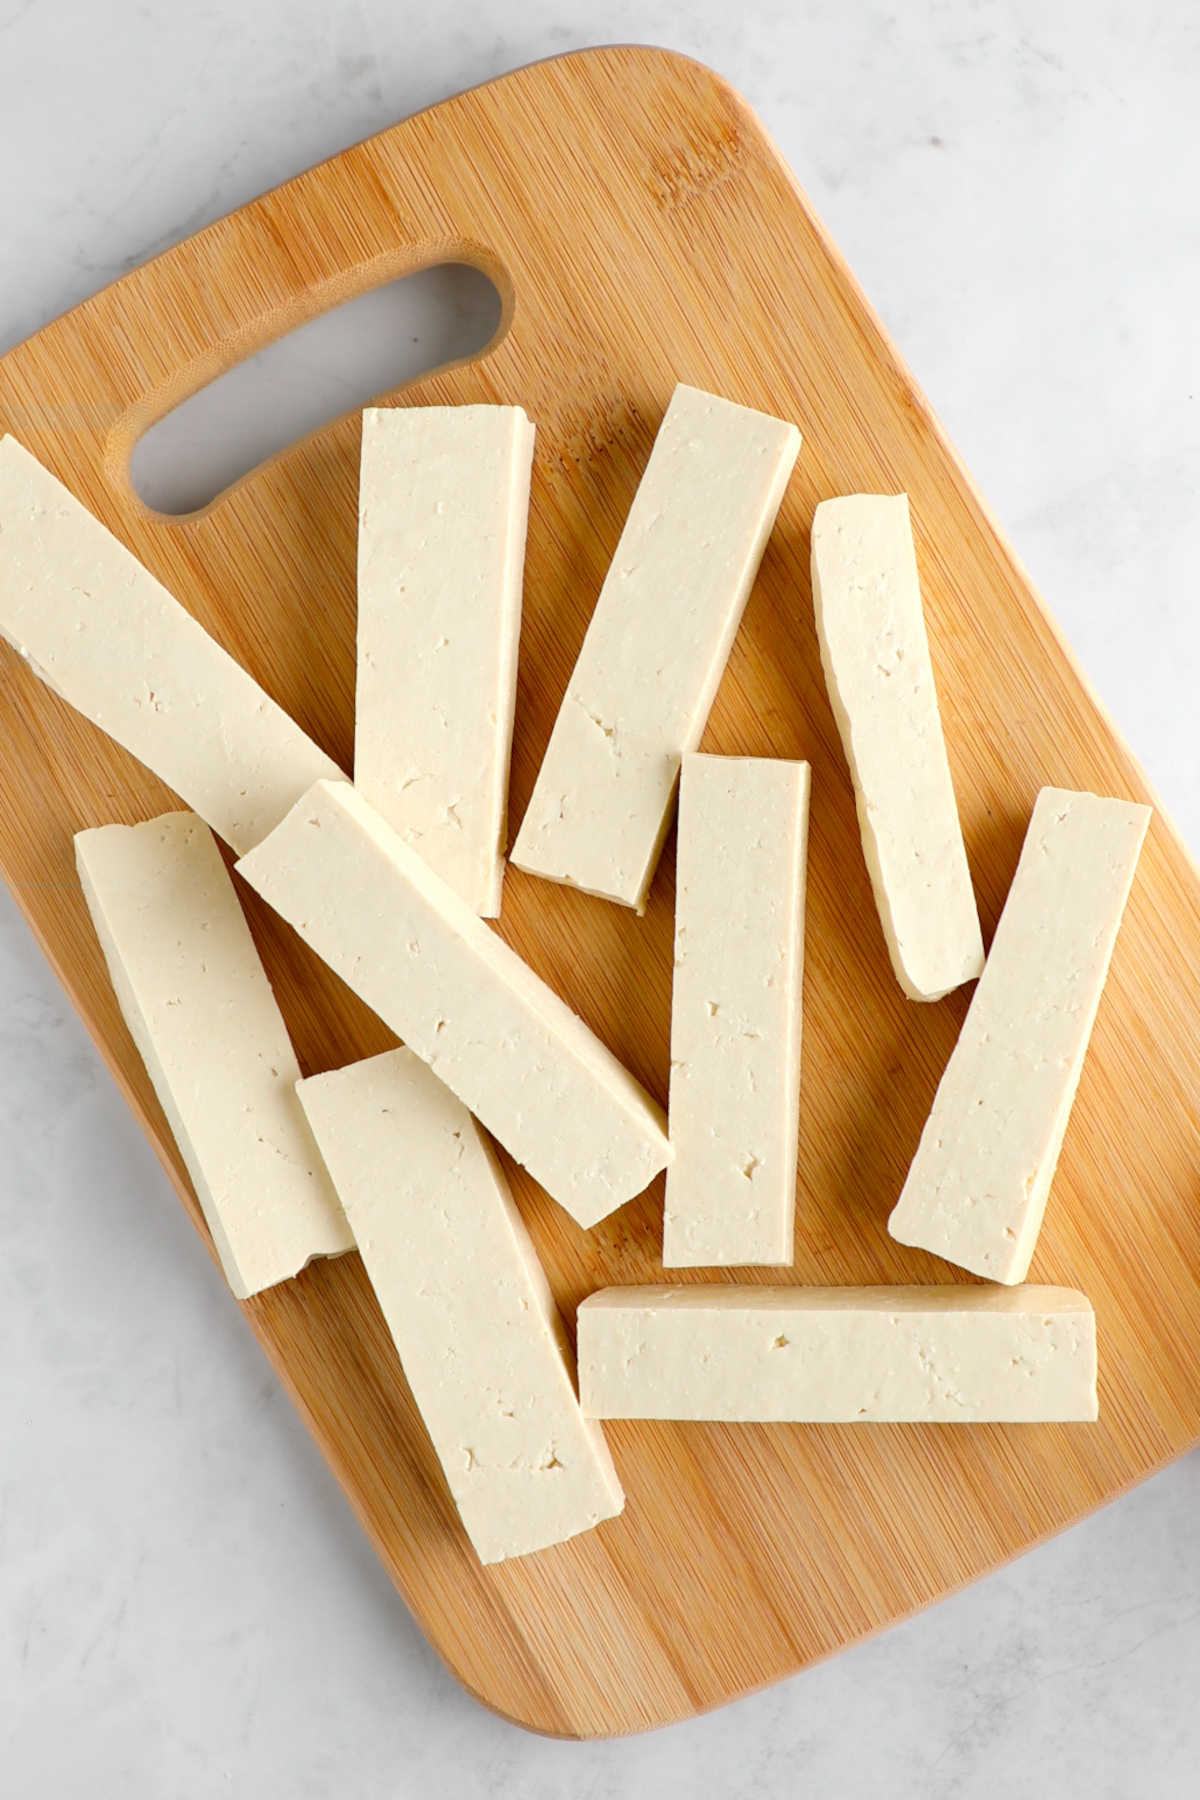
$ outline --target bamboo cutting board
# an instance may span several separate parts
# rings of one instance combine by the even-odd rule
[[[527,68],[407,121],[282,187],[136,271],[0,360],[0,429],[11,431],[83,498],[332,755],[351,768],[357,416],[345,417],[253,473],[204,512],[175,521],[147,511],[130,488],[129,452],[146,426],[212,377],[302,320],[377,283],[445,258],[477,263],[501,288],[504,322],[488,351],[391,397],[408,402],[519,401],[539,425],[511,805],[518,821],[605,568],[673,383],[680,379],[799,422],[806,441],[704,741],[713,750],[810,758],[814,774],[796,1281],[821,1283],[950,1281],[949,1266],[891,1242],[884,1227],[969,996],[914,1006],[892,980],[860,852],[852,795],[821,678],[808,586],[808,526],[817,499],[843,490],[909,490],[936,670],[985,933],[995,926],[1036,789],[1047,782],[1145,799],[1146,779],[1099,709],[909,375],[760,125],[741,100],[705,68],[663,52],[619,47]],[[552,1551],[485,1571],[471,1555],[356,1257],[319,1265],[244,1310],[399,1589],[454,1673],[486,1703],[532,1728],[566,1735],[615,1734],[680,1718],[801,1668],[970,1580],[1111,1497],[1193,1443],[1200,1432],[1199,879],[1161,812],[1143,855],[1031,1278],[1081,1286],[1096,1302],[1103,1358],[1098,1426],[946,1429],[614,1425],[610,1436],[629,1499],[624,1517]],[[0,866],[198,1224],[198,1211],[162,1115],[115,1007],[74,876],[70,835],[82,826],[148,817],[174,803],[158,782],[59,702],[5,649],[0,657]],[[510,872],[501,930],[656,1094],[667,1088],[673,878],[669,847],[645,917]],[[514,1187],[567,1317],[595,1286],[659,1279],[661,1184],[585,1234],[514,1169]],[[308,1073],[385,1047],[386,1031],[247,893],[251,920]]]

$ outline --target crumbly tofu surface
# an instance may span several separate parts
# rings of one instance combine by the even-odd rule
[[[293,1089],[301,1073],[280,1012],[217,845],[205,824],[192,813],[174,813],[134,826],[112,825],[80,832],[75,839],[78,872],[124,1019],[144,1062],[191,1178],[229,1285],[237,1297],[244,1298],[294,1275],[314,1257],[338,1254],[352,1248],[352,1236]]]
[[[579,1375],[584,1412],[602,1418],[825,1423],[911,1422],[926,1423],[1089,1421],[1097,1417],[1095,1320],[1090,1302],[1077,1291],[1051,1287],[948,1286],[839,1288],[706,1286],[613,1288],[591,1295],[578,1310]]]
[[[520,406],[466,406],[369,408],[364,411],[359,499],[355,784],[375,808],[478,914],[494,918],[501,910],[506,818],[534,428]]]
[[[1048,787],[1038,796],[1015,875],[984,971],[936,1096],[888,1230],[898,1241],[926,1249],[991,1280],[1014,1284],[1024,1279],[1034,1251],[1115,942],[1151,812],[1146,806]]]
[[[360,1253],[470,1540],[485,1564],[535,1551],[584,1531],[621,1512],[625,1500],[600,1427],[583,1417],[576,1394],[565,1333],[546,1280],[491,1146],[465,1108],[415,1055],[403,1048],[301,1083],[298,1092],[353,1229]]]
[[[642,911],[670,820],[681,758],[698,744],[801,442],[796,426],[681,384],[674,392],[628,517],[563,702],[510,859],[523,870],[603,896]]]
[[[854,783],[863,848],[889,953],[898,981],[911,999],[933,1001],[981,973],[984,961],[982,937],[943,734],[922,605],[907,495],[855,495],[822,501],[815,511],[811,542],[812,580],[818,634],[828,690]]]
[[[240,854],[259,842],[318,778],[341,778],[336,766],[154,577],[74,496],[12,437],[0,438],[0,632],[50,688],[154,772]]]
[[[680,791],[668,1121],[674,1159],[667,1172],[663,1256],[665,1267],[789,1264],[793,1251],[799,1099],[809,765],[792,761],[690,754],[684,758]]]
[[[662,1110],[564,1002],[447,886],[349,784],[321,782],[312,789],[268,838],[238,864],[238,871],[437,1075],[581,1226],[590,1226],[644,1189],[671,1158]]]

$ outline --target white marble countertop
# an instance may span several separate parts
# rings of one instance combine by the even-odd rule
[[[1200,1457],[1192,1456],[1085,1524],[932,1612],[781,1687],[685,1726],[617,1744],[565,1745],[532,1738],[479,1709],[446,1676],[390,1588],[10,903],[0,899],[0,1593],[0,1763],[6,1795],[171,1800],[424,1796],[649,1800],[677,1794],[1046,1800],[1083,1793],[1133,1800],[1194,1792],[1200,1730]],[[1084,0],[976,0],[972,3],[725,0],[477,0],[452,23],[415,0],[109,1],[0,0],[0,349],[178,237],[321,157],[424,104],[536,57],[596,42],[635,39],[686,49],[726,73],[763,114],[856,269],[1187,837],[1200,848],[1200,608],[1200,224],[1200,32],[1189,4],[1092,6]],[[473,317],[473,293],[436,290],[414,301],[411,355],[433,361]],[[314,370],[295,354],[270,375],[284,404],[312,405]],[[338,380],[326,373],[316,400],[335,411]]]

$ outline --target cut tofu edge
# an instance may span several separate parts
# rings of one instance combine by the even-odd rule
[[[814,515],[811,544],[812,583],[817,632],[826,685],[853,782],[863,850],[890,959],[901,988],[915,1001],[935,1001],[981,973],[985,955],[942,727],[926,629],[906,495],[847,495],[820,502]]]
[[[510,858],[527,873],[574,886],[642,912],[671,818],[681,757],[697,747],[800,446],[800,434],[794,425],[680,384],[674,391],[634,498],[566,691]]]
[[[430,707],[460,739],[444,763],[393,719],[369,753],[361,715],[354,785],[113,535],[11,437],[0,438],[0,630],[47,686],[173,786],[242,854],[237,869],[410,1047],[304,1080],[217,847],[195,813],[79,833],[76,864],[120,1006],[186,1164],[231,1288],[242,1299],[357,1241],[403,1360],[418,1367],[437,1331],[413,1337],[417,1271],[458,1273],[441,1304],[478,1343],[472,1402],[490,1394],[486,1345],[522,1345],[558,1425],[504,1461],[480,1452],[491,1417],[429,1428],[470,1536],[485,1563],[555,1543],[618,1513],[625,1501],[597,1419],[610,1417],[783,1422],[1050,1422],[1096,1418],[1095,1318],[1077,1291],[1025,1285],[1149,816],[1146,806],[1043,788],[987,965],[937,702],[906,496],[850,495],[818,505],[812,531],[813,592],[822,665],[854,786],[865,859],[896,978],[909,998],[934,1001],[983,972],[888,1229],[897,1241],[930,1250],[1000,1285],[923,1288],[653,1287],[602,1290],[579,1308],[580,1412],[567,1333],[482,1121],[582,1227],[595,1224],[667,1170],[664,1267],[785,1265],[791,1261],[801,1036],[807,764],[694,754],[801,440],[793,426],[681,385],[669,407],[583,644],[512,857],[526,871],[644,911],[683,770],[754,765],[792,783],[769,877],[758,871],[712,951],[724,982],[739,925],[778,949],[789,1004],[769,1010],[723,986],[712,989],[775,1054],[735,1056],[692,1123],[706,1153],[693,1156],[676,1087],[721,1050],[719,1030],[672,1050],[671,1139],[660,1107],[571,1009],[482,921],[499,914],[533,428],[520,407],[369,409],[364,418],[363,532],[396,476],[382,462],[374,495],[365,475],[369,443],[402,421],[412,461],[438,413],[501,464],[470,520],[420,543],[428,586],[461,606],[452,633],[434,610],[417,621],[437,652],[468,644],[481,616],[494,628],[471,677]],[[204,846],[174,915],[126,905],[115,846],[173,840]],[[689,876],[681,817],[674,1005],[681,1007],[695,945],[689,890],[707,907],[721,901],[716,853]],[[371,1160],[353,1124],[393,1086],[407,1094],[408,1129]],[[769,1223],[721,1193],[730,1147],[745,1128],[739,1179],[771,1186]],[[440,1240],[418,1200],[463,1179],[472,1170],[455,1243]],[[421,710],[441,675],[401,638],[388,644]],[[530,1505],[479,1497],[484,1469],[548,1484]],[[747,1069],[782,1100],[759,1117],[720,1106]],[[429,455],[411,530],[452,504]],[[660,595],[664,566],[704,615],[691,636]],[[390,779],[407,757],[431,791],[407,815]],[[728,852],[755,815],[735,806],[711,844]],[[404,543],[379,579],[403,589],[414,547]],[[421,1410],[435,1416],[448,1391],[429,1362]],[[359,709],[376,668],[360,620]],[[216,1026],[201,1002],[237,969]],[[398,702],[385,679],[370,702],[377,725]],[[408,1224],[380,1198],[407,1180]],[[360,584],[370,581],[382,539],[360,547]],[[216,919],[221,953],[191,954]],[[723,475],[730,523],[705,487]],[[343,1209],[328,1175],[336,1162],[352,1202]],[[407,1169],[424,1138],[424,1185]],[[713,446],[736,446],[723,472]]]
[[[780,759],[690,755],[684,759],[676,866],[675,962],[672,1001],[669,1130],[675,1157],[667,1172],[662,1261],[668,1267],[779,1265],[792,1261],[796,1193],[809,765]]]
[[[565,1331],[545,1276],[491,1146],[471,1116],[412,1051],[401,1049],[299,1083],[297,1091],[353,1228],[365,1266],[465,1528],[483,1563],[537,1551],[593,1527],[621,1512],[625,1498],[600,1425],[582,1416]]]
[[[272,829],[313,781],[342,772],[112,533],[15,439],[6,435],[0,443],[0,632],[46,685],[155,773],[239,853],[249,849]]]
[[[342,1254],[354,1246],[352,1236],[293,1090],[301,1071],[224,863],[208,828],[192,813],[175,813],[134,826],[113,825],[83,831],[74,838],[79,877],[123,1017],[149,1075],[189,1174],[230,1288],[240,1300],[295,1275],[316,1257]]]
[[[577,1318],[580,1389],[584,1410],[595,1417],[794,1423],[1038,1423],[1094,1420],[1098,1416],[1095,1317],[1087,1297],[1070,1289],[944,1286],[859,1288],[710,1286],[605,1289],[582,1302]]]
[[[500,913],[506,842],[506,817],[534,428],[519,406],[370,407],[364,411],[359,498],[358,594],[355,783],[372,805],[478,913],[491,918]]]
[[[672,1158],[662,1110],[576,1014],[421,860],[348,783],[319,782],[274,832],[237,865],[240,873],[433,1070],[543,1187],[585,1228],[644,1190]]]
[[[945,1070],[888,1229],[897,1241],[929,1250],[981,1276],[1006,1283],[1023,1282],[1031,1261],[1119,930],[1151,813],[1144,805],[1048,787],[1038,796],[987,964]]]

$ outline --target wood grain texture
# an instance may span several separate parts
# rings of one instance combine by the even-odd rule
[[[860,850],[851,789],[822,682],[808,582],[808,529],[816,500],[844,490],[910,492],[935,668],[985,934],[994,928],[1036,791],[1044,782],[1152,799],[879,324],[754,116],[705,68],[659,51],[622,48],[576,55],[521,71],[415,117],[284,186],[123,279],[0,360],[0,428],[13,432],[111,527],[345,768],[352,747],[356,415],[339,420],[254,473],[200,514],[173,521],[146,510],[129,484],[129,451],[145,426],[220,371],[305,318],[380,281],[449,257],[479,264],[501,287],[504,321],[488,352],[406,389],[404,401],[521,403],[539,424],[511,803],[518,822],[604,571],[673,384],[680,379],[800,423],[804,447],[704,741],[708,750],[805,758],[813,764],[804,1073],[795,1281],[824,1283],[948,1281],[949,1267],[890,1241],[884,1229],[969,996],[926,1007],[906,1001],[891,975]],[[609,1434],[629,1498],[623,1518],[553,1551],[485,1571],[470,1552],[356,1257],[318,1266],[245,1310],[399,1589],[454,1673],[489,1706],[546,1733],[613,1734],[677,1719],[794,1671],[979,1575],[1143,1477],[1200,1436],[1200,880],[1161,812],[1143,856],[1030,1279],[1084,1288],[1100,1318],[1102,1419],[1096,1426],[1014,1428],[614,1426]],[[0,866],[199,1226],[184,1170],[115,1005],[74,875],[70,835],[81,826],[145,818],[174,804],[161,785],[58,701],[5,649],[0,657]],[[669,846],[645,917],[509,872],[501,930],[661,1099],[667,1094],[673,855]],[[661,1183],[588,1234],[510,1167],[514,1188],[566,1315],[596,1286],[660,1279]],[[248,894],[248,911],[307,1073],[386,1047],[389,1034]]]

